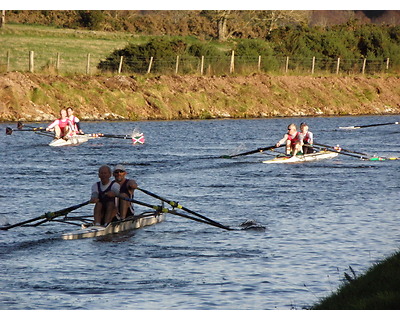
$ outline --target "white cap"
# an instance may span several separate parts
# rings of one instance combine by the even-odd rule
[[[126,172],[126,170],[124,166],[120,164],[119,164],[115,166],[114,171],[120,170]]]

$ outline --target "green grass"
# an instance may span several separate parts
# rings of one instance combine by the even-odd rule
[[[349,280],[335,293],[315,305],[312,309],[327,310],[400,310],[400,253],[398,252],[372,267],[363,275],[359,277],[350,276]]]
[[[130,34],[114,32],[112,33],[104,32],[67,29],[60,29],[42,26],[7,24],[4,28],[0,29],[0,41],[2,44],[0,51],[0,65],[6,64],[7,50],[10,55],[10,70],[27,71],[29,67],[28,63],[29,51],[34,51],[35,59],[35,72],[42,70],[47,70],[50,66],[55,65],[58,52],[61,58],[60,68],[60,72],[65,74],[72,73],[86,73],[87,54],[90,54],[90,72],[95,74],[97,64],[114,50],[123,48],[129,43],[143,43],[147,39],[144,37],[136,37]]]

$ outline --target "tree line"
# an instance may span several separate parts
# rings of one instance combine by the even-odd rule
[[[125,48],[116,50],[98,64],[98,68],[102,70],[117,70],[121,55],[124,57],[124,70],[131,72],[143,72],[147,70],[150,59],[175,61],[177,55],[184,59],[206,57],[211,58],[215,61],[224,60],[234,52],[236,56],[245,60],[256,59],[262,55],[263,70],[275,70],[279,59],[289,56],[305,60],[316,59],[320,61],[334,60],[339,58],[343,61],[347,61],[349,70],[360,60],[380,61],[383,63],[389,59],[393,70],[400,70],[400,26],[383,26],[346,24],[326,28],[305,26],[301,25],[283,27],[272,30],[266,39],[238,39],[229,43],[225,50],[221,50],[211,42],[199,41],[190,43],[181,38],[171,39],[157,37],[144,44],[129,44]]]

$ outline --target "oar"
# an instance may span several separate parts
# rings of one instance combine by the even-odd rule
[[[20,120],[17,124],[17,129],[20,131],[42,131],[47,129],[44,127],[36,127],[23,124]],[[23,127],[26,127],[31,129],[33,130],[27,130],[29,129],[23,130]]]
[[[194,215],[207,221],[213,224],[218,227],[228,230],[232,230],[232,229],[217,222],[204,216],[193,211],[179,204],[178,202],[165,199],[165,198],[155,194],[151,192],[138,187],[136,189],[141,191],[147,194],[148,195],[167,203],[173,207],[174,208],[182,209],[183,210]]]
[[[93,133],[95,134],[91,134],[88,136],[95,137],[99,137],[110,138],[127,139],[132,139],[132,136],[128,135],[119,135],[109,134],[97,133]]]
[[[355,151],[348,150],[340,147],[341,151],[351,153],[363,155],[370,157],[372,156],[367,154]],[[314,145],[320,146],[328,148],[335,149],[335,147],[330,146],[323,144],[318,143],[314,143]]]
[[[223,226],[217,223],[213,223],[206,220],[204,220],[197,218],[181,213],[174,211],[176,210],[171,210],[162,206],[153,205],[149,204],[133,199],[125,197],[119,196],[120,199],[138,204],[144,206],[148,207],[160,212],[169,213],[199,222],[222,228],[228,230],[233,230],[233,229]]]
[[[40,127],[36,128],[20,129],[18,129],[16,130],[9,127],[6,127],[6,135],[10,135],[14,132],[12,131],[18,131],[16,132],[23,131],[28,131],[33,132],[44,131],[47,129],[45,128]]]
[[[233,155],[222,155],[221,158],[231,158],[241,156],[247,155],[259,152],[264,152],[262,151],[270,150],[278,147],[275,146],[277,145],[273,145],[273,146],[264,147],[253,150],[246,152]]]
[[[48,221],[60,216],[66,215],[70,212],[77,209],[90,203],[90,201],[86,201],[84,202],[67,208],[52,212],[48,212],[38,217],[12,225],[7,226],[3,227],[0,228],[2,230],[7,230],[15,227],[25,225],[23,224],[28,224],[35,221],[39,220],[44,219]]]
[[[365,154],[369,157],[365,157],[361,155],[359,156],[354,154],[348,153],[350,151],[344,152],[342,151],[347,151],[344,149],[338,150],[334,147],[314,143],[314,146],[318,146],[319,145],[329,149],[329,151],[336,152],[336,153],[348,156],[357,158],[363,160],[375,161],[394,160],[399,160],[400,158],[394,157],[393,157],[387,158],[389,157],[372,156]]]
[[[390,123],[375,124],[367,125],[355,126],[343,127],[339,127],[339,129],[357,129],[370,127],[381,126],[390,125],[399,124],[399,122],[396,122],[392,123],[394,122]]]

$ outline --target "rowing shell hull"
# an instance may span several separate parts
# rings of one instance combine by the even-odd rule
[[[107,227],[99,226],[92,226],[68,233],[62,234],[62,239],[67,240],[73,240],[87,238],[91,238],[103,236],[141,228],[159,223],[165,220],[166,213],[144,213],[131,219],[110,223]]]
[[[293,163],[306,162],[324,160],[330,159],[334,158],[338,156],[338,153],[330,151],[321,151],[321,152],[303,155],[301,155],[294,157],[277,157],[273,159],[263,161],[263,163],[268,163],[266,164],[275,163]]]
[[[67,140],[61,139],[55,139],[49,143],[49,146],[55,147],[70,146],[76,146],[86,142],[90,139],[91,139],[95,138],[88,135],[76,135],[71,137]]]

